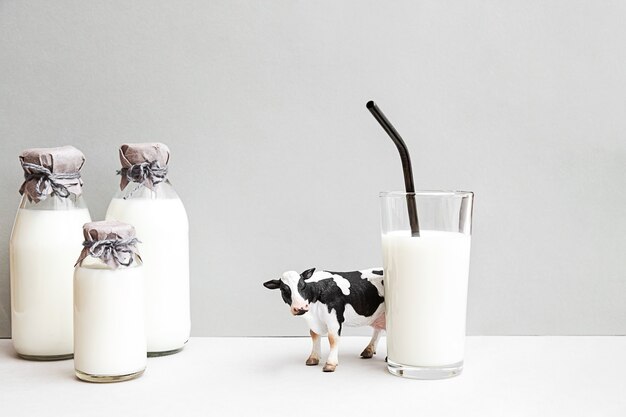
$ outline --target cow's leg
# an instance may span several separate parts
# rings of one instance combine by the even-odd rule
[[[312,341],[312,350],[310,355],[306,361],[306,366],[314,366],[319,364],[320,357],[321,353],[321,339],[320,335],[316,333],[312,330],[310,330],[310,334]]]
[[[328,338],[330,346],[330,350],[328,358],[323,368],[323,372],[334,372],[338,364],[338,350],[340,337],[338,333],[333,331],[329,329]]]
[[[327,323],[328,333],[328,337],[330,348],[329,356],[323,369],[324,372],[334,372],[338,364],[338,355],[339,343],[343,319],[343,309],[338,308],[335,312],[335,314],[331,314]]]
[[[371,339],[369,343],[363,351],[360,356],[365,359],[367,359],[371,358],[376,354],[376,350],[378,342],[382,332],[381,329],[375,328],[374,327],[374,332]]]

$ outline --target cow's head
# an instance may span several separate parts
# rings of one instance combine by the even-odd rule
[[[288,271],[282,274],[281,278],[265,282],[263,285],[267,288],[272,290],[276,289],[280,289],[284,302],[290,306],[290,310],[293,315],[297,316],[305,314],[309,309],[309,301],[306,294],[306,284],[305,280],[312,276],[316,268],[312,268],[303,272],[302,274],[299,274],[295,271]]]

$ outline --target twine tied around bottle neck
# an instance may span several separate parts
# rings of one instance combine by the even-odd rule
[[[68,187],[74,187],[82,185],[80,172],[64,172],[54,173],[47,168],[37,164],[26,162],[21,163],[24,173],[24,181],[19,191],[22,195],[26,193],[30,201],[38,202],[45,199],[51,194],[55,194],[63,198],[69,197],[71,192]],[[28,186],[34,182],[34,187]]]
[[[154,186],[167,180],[168,166],[161,166],[158,161],[152,161],[132,165],[126,168],[122,168],[115,173],[122,176],[122,183],[124,186],[131,182],[139,184],[135,189],[128,194],[125,198],[132,196],[142,185],[154,191]]]
[[[85,240],[83,243],[83,250],[75,266],[80,264],[88,255],[100,259],[108,266],[114,268],[121,266],[129,267],[134,261],[134,255],[138,256],[136,244],[141,242],[135,237],[122,239]]]

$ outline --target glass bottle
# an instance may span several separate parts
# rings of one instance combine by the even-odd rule
[[[15,219],[10,240],[10,270],[12,337],[13,346],[20,357],[33,360],[54,360],[71,358],[73,353],[72,294],[72,279],[76,245],[82,241],[80,230],[83,224],[90,221],[90,215],[82,196],[82,182],[79,172],[84,163],[84,154],[74,147],[28,149],[21,153],[20,158],[24,172],[25,180],[20,190],[22,197]]]
[[[146,367],[146,341],[144,323],[144,277],[142,263],[136,248],[137,241],[134,228],[130,225],[113,221],[99,221],[85,224],[83,228],[85,242],[74,273],[74,360],[76,377],[87,382],[117,382],[132,379],[142,375]]]
[[[119,151],[122,169],[118,172],[121,176],[120,189],[111,201],[106,216],[107,220],[116,220],[132,224],[141,238],[139,246],[148,279],[145,283],[145,313],[148,356],[159,356],[179,352],[190,337],[189,262],[189,232],[188,219],[184,206],[167,177],[167,171],[170,155],[170,151],[166,145],[158,143],[122,144]]]

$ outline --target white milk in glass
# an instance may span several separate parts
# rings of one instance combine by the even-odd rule
[[[90,221],[90,215],[81,195],[82,182],[78,173],[84,162],[84,156],[75,148],[69,147],[31,149],[24,151],[20,156],[25,172],[33,174],[26,178],[20,191],[24,194],[15,218],[9,245],[12,331],[12,342],[17,353],[23,358],[37,360],[70,359],[73,353],[72,295],[72,279],[77,248],[82,245],[82,225]]]
[[[76,248],[82,244],[81,227],[91,219],[87,208],[75,208],[48,210],[20,208],[16,216],[10,246],[10,262],[12,314],[12,337],[14,346],[19,355],[37,357],[71,355],[73,351],[72,307],[72,284],[73,266],[76,259]]]
[[[149,352],[165,352],[180,349],[188,341],[190,331],[188,222],[186,212],[180,198],[137,198],[131,199],[115,198],[111,201],[105,219],[113,219],[132,224],[135,228],[140,241],[138,245],[143,261],[146,275],[145,287],[146,329]]]
[[[111,201],[106,214],[107,220],[117,220],[131,224],[135,227],[140,242],[138,246],[142,257],[145,270],[145,317],[148,354],[152,356],[174,353],[183,348],[190,335],[189,253],[189,231],[188,218],[183,204],[167,178],[170,151],[166,145],[159,143],[123,144],[119,149],[120,161],[122,165],[120,190]]]
[[[76,371],[85,379],[104,379],[141,373],[146,368],[146,342],[144,325],[143,296],[144,275],[141,266],[137,265],[125,268],[111,269],[100,263],[76,268],[74,302],[75,352],[74,360]]]
[[[468,278],[470,254],[470,235],[453,232],[421,230],[419,237],[412,237],[409,231],[385,232],[382,237],[383,253],[384,257],[388,356],[390,362],[419,367],[434,367],[456,364],[463,361],[465,334]]]

